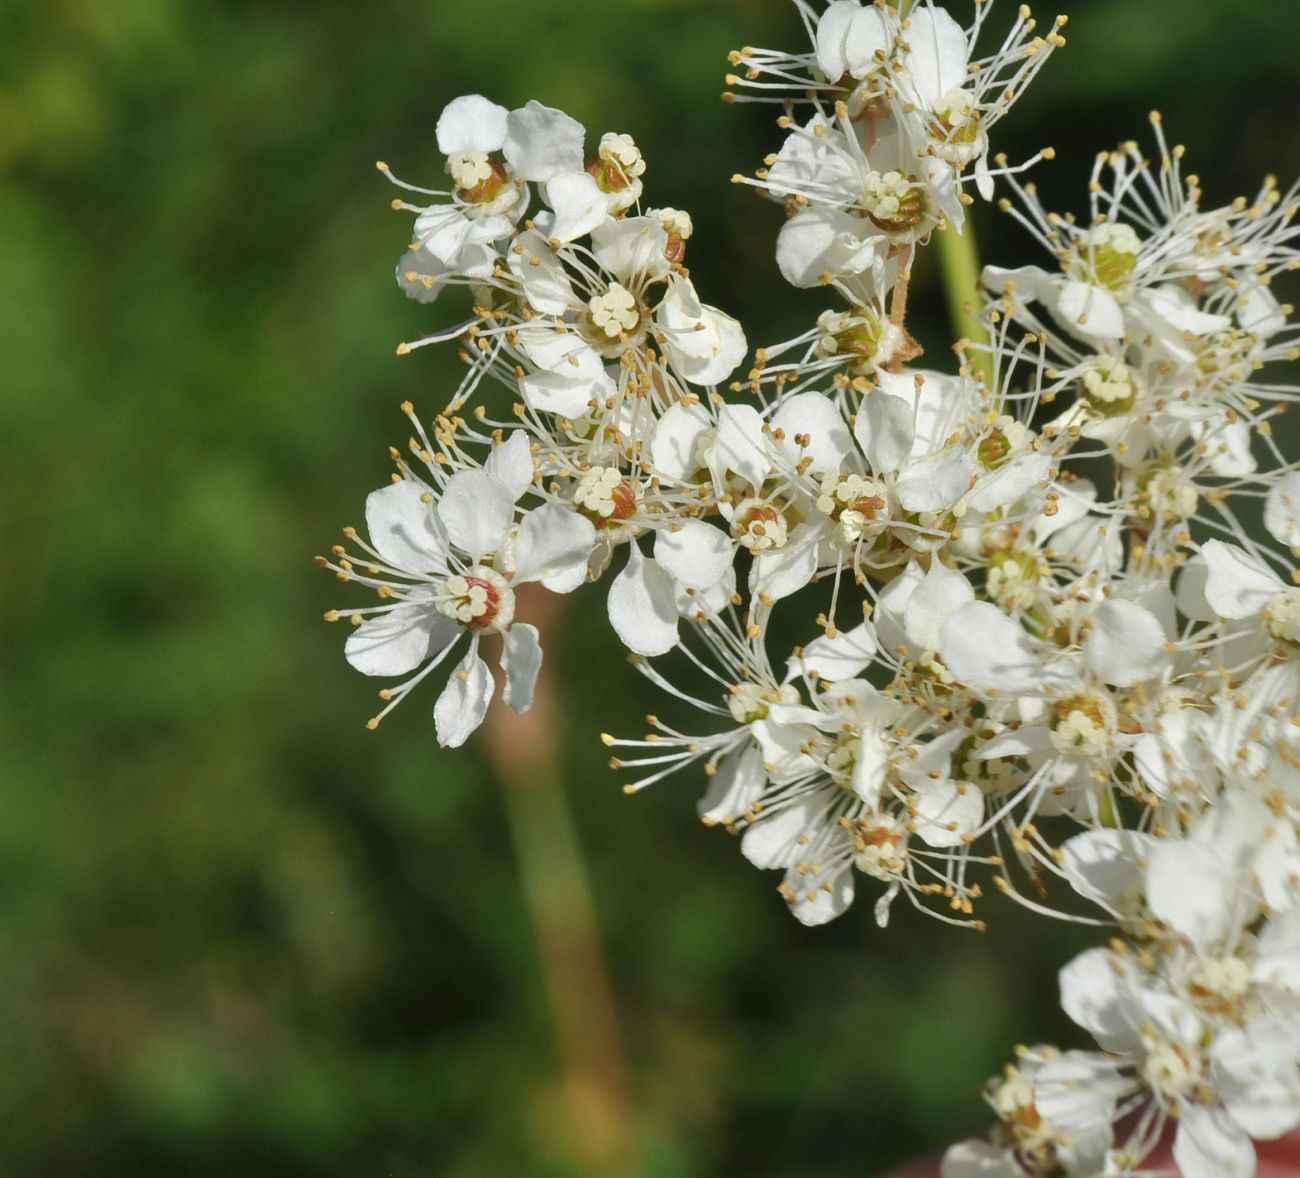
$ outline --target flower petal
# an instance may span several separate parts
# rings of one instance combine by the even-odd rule
[[[907,511],[927,513],[941,512],[955,505],[967,491],[975,471],[974,460],[964,448],[953,446],[909,462],[896,481],[895,488],[900,503]]]
[[[1226,872],[1224,862],[1209,848],[1187,840],[1162,840],[1149,851],[1146,887],[1149,906],[1155,916],[1188,938],[1203,953],[1227,936],[1237,910],[1232,895],[1235,885]]]
[[[977,829],[983,817],[984,801],[982,792],[974,785],[941,778],[937,780],[926,779],[915,787],[915,822],[917,836],[928,845],[935,848],[956,847],[964,844],[967,836]]]
[[[499,150],[506,140],[507,109],[479,95],[457,97],[444,108],[437,123],[436,134],[439,150],[445,155],[474,150],[489,153]]]
[[[1027,453],[1009,462],[998,470],[982,475],[976,485],[967,496],[967,507],[974,511],[984,513],[1015,503],[1036,487],[1045,487],[1051,478],[1052,462],[1045,454]]]
[[[486,216],[476,219],[467,218],[459,208],[449,205],[438,205],[426,210],[415,221],[414,236],[424,250],[446,266],[448,270],[461,274],[474,270],[481,277],[490,274],[496,255],[494,250],[485,250],[485,244],[508,235],[512,227],[511,222],[503,216]]]
[[[751,566],[750,587],[754,594],[765,593],[778,600],[788,596],[807,585],[817,571],[820,529],[805,523],[798,525],[783,548],[767,550],[756,555]]]
[[[476,562],[499,548],[513,519],[514,499],[505,485],[484,471],[466,470],[453,475],[449,480],[437,508],[439,517],[452,543]]]
[[[879,9],[871,4],[855,12],[844,39],[844,54],[848,72],[855,78],[862,79],[882,68],[883,58],[890,51],[892,38],[889,18]]]
[[[1252,452],[1253,430],[1247,421],[1229,419],[1225,412],[1219,412],[1211,417],[1191,424],[1192,434],[1208,454],[1211,469],[1217,476],[1230,477],[1253,473],[1259,465]]]
[[[1131,912],[1142,894],[1144,878],[1141,863],[1152,841],[1150,836],[1138,832],[1114,829],[1085,831],[1068,839],[1061,845],[1062,867],[1067,880],[1080,895],[1118,915]]]
[[[546,185],[546,199],[555,213],[555,220],[551,235],[562,242],[572,241],[586,234],[603,222],[608,214],[613,198],[602,191],[594,178],[584,171],[566,171],[554,175]]]
[[[653,561],[645,559],[634,542],[629,547],[629,559],[624,569],[612,583],[608,597],[608,610],[611,624],[622,643],[635,653],[650,657],[664,654],[676,645],[678,621],[672,578]]]
[[[1043,726],[1027,724],[1015,729],[1008,729],[998,733],[979,745],[975,754],[977,760],[987,760],[1038,755],[1051,748],[1051,732]]]
[[[713,427],[707,412],[698,405],[675,403],[666,410],[657,423],[651,441],[651,457],[656,473],[678,482],[697,482],[704,466],[700,443],[706,441]]]
[[[656,532],[654,551],[655,561],[683,586],[700,590],[707,589],[720,582],[731,566],[734,549],[730,537],[719,529],[701,520],[687,519],[672,527]]]
[[[509,268],[522,285],[525,298],[534,309],[545,315],[563,316],[580,303],[562,263],[543,236],[534,229],[520,234],[505,254]]]
[[[366,502],[367,529],[372,544],[384,561],[396,569],[413,574],[447,575],[446,543],[426,496],[431,496],[429,488],[414,479],[405,479],[370,493]]]
[[[479,655],[475,643],[452,673],[446,686],[435,704],[434,714],[436,735],[440,746],[452,748],[461,746],[483,721],[494,692],[495,684],[489,668]]]
[[[715,479],[721,484],[726,483],[726,472],[733,472],[755,489],[761,487],[771,469],[772,464],[761,416],[753,406],[747,405],[724,404],[719,408],[717,432],[710,463]]]
[[[620,220],[606,220],[591,231],[593,249],[601,266],[627,288],[640,288],[667,277],[672,270],[667,257],[668,235],[663,223],[653,217],[626,217]]]
[[[1254,616],[1274,597],[1286,587],[1280,578],[1259,558],[1237,547],[1218,540],[1210,540],[1201,549],[1207,571],[1203,595],[1218,617],[1237,619]]]
[[[1159,675],[1170,660],[1164,650],[1165,634],[1157,618],[1141,606],[1129,601],[1110,599],[1103,602],[1091,616],[1091,626],[1083,645],[1084,659],[1087,666],[1107,684],[1127,687]]]
[[[1149,288],[1145,293],[1144,302],[1151,311],[1180,334],[1187,333],[1198,335],[1224,331],[1232,326],[1232,320],[1228,316],[1211,314],[1198,310],[1194,298],[1185,290],[1175,285]]]
[[[801,288],[821,287],[826,274],[837,276],[866,274],[878,263],[883,264],[890,242],[883,233],[875,233],[871,224],[837,209],[815,206],[802,209],[782,225],[777,237],[776,258],[781,274],[791,285]]]
[[[1126,334],[1123,312],[1113,295],[1103,288],[1076,281],[1065,281],[1061,287],[1057,296],[1056,309],[1061,318],[1084,335],[1101,339],[1120,339]]]
[[[608,391],[603,381],[593,381],[585,377],[569,377],[559,373],[547,372],[525,374],[520,381],[521,393],[526,404],[535,411],[552,413],[570,420],[580,417],[588,410],[591,400],[599,398]]]
[[[942,627],[940,646],[945,664],[958,679],[976,690],[1018,694],[1032,691],[1044,684],[1046,676],[1042,662],[1032,642],[1021,626],[995,606],[986,602],[974,602],[957,611]]]
[[[1264,522],[1266,528],[1273,537],[1288,548],[1300,549],[1300,472],[1293,471],[1281,477],[1270,489],[1266,497]]]
[[[787,889],[786,896],[791,912],[800,923],[808,927],[816,927],[827,923],[842,914],[851,904],[854,896],[855,886],[852,869],[846,864],[830,862],[788,868],[785,880]]]
[[[531,100],[526,106],[509,112],[506,121],[503,143],[505,157],[517,177],[529,181],[546,182],[561,172],[580,172],[583,167],[583,147],[585,131],[581,123],[561,111]]]
[[[1245,278],[1238,278],[1239,299],[1237,313],[1237,321],[1242,330],[1255,334],[1265,340],[1284,329],[1287,322],[1287,315],[1267,287],[1258,282],[1247,285]]]
[[[705,822],[729,825],[743,818],[762,794],[766,781],[761,751],[751,743],[738,750],[731,751],[718,762],[716,771],[710,779],[707,791],[697,804],[697,813]]]
[[[352,630],[345,645],[345,657],[354,668],[366,675],[379,676],[401,676],[412,671],[432,655],[439,653],[462,633],[458,624],[426,605],[403,605],[383,614],[368,619]]]
[[[1137,1029],[1143,1013],[1128,991],[1125,963],[1107,948],[1086,950],[1061,969],[1059,977],[1062,1009],[1075,1023],[1092,1033],[1104,1050],[1123,1051],[1137,1045],[1140,1041]]]
[[[797,860],[803,852],[805,844],[800,839],[825,819],[816,798],[804,798],[756,820],[746,830],[741,841],[741,852],[751,864],[762,869],[783,868]]]
[[[1254,1019],[1245,1027],[1228,1027],[1216,1033],[1210,1052],[1213,1072],[1219,1096],[1234,1123],[1255,1139],[1268,1140],[1277,1138],[1300,1124],[1300,1084],[1296,1072],[1297,1057],[1300,1053],[1300,1033],[1291,1017],[1265,1015]]]
[[[909,645],[915,645],[921,651],[940,648],[942,629],[948,618],[975,599],[974,590],[963,575],[944,566],[936,560],[909,596],[904,609],[904,623]]]
[[[546,503],[528,513],[520,525],[513,544],[514,581],[523,582],[563,578],[574,570],[581,570],[580,585],[585,578],[587,562],[596,541],[596,533],[592,522],[585,517],[556,503]]]
[[[911,451],[914,436],[913,425],[913,405],[903,398],[876,388],[865,396],[858,407],[854,425],[854,435],[875,474],[894,473],[905,462]]]
[[[1208,580],[1208,568],[1203,556],[1198,553],[1191,556],[1179,575],[1176,594],[1177,608],[1187,617],[1196,621],[1214,621],[1218,616],[1205,597],[1205,591]]]
[[[784,401],[771,420],[772,431],[785,433],[780,443],[792,467],[806,457],[813,459],[808,469],[815,473],[839,468],[844,458],[852,449],[852,439],[834,402],[820,392],[799,393]],[[796,435],[807,440],[802,446],[795,442]]]
[[[838,82],[847,71],[846,44],[847,35],[854,19],[861,10],[860,0],[834,0],[818,20],[815,38],[815,51],[818,65],[825,77],[832,82]]]
[[[584,379],[605,393],[611,394],[617,389],[605,370],[604,363],[594,349],[575,331],[557,331],[554,326],[541,321],[519,327],[517,334],[519,345],[529,359],[546,371],[574,380]]]
[[[878,648],[871,623],[864,622],[850,631],[839,631],[832,637],[819,637],[803,647],[802,654],[788,661],[788,678],[797,675],[814,676],[830,683],[856,677],[873,662]]]
[[[669,360],[684,379],[698,385],[714,385],[726,379],[745,356],[748,342],[738,321],[716,308],[699,303],[688,281],[680,279],[675,281],[654,314]]]
[[[942,1178],[1007,1178],[1015,1173],[1015,1162],[1010,1150],[982,1140],[971,1139],[952,1146],[944,1154],[941,1171]]]
[[[536,682],[543,660],[538,631],[534,626],[524,623],[514,623],[504,635],[501,657],[501,665],[506,677],[503,695],[504,702],[514,711],[521,714],[531,706]]]
[[[966,81],[969,50],[965,32],[947,11],[941,8],[919,7],[910,16],[905,38],[912,51],[906,60],[906,68],[915,97],[923,107],[930,108],[950,90],[960,87]]]
[[[1256,1171],[1256,1156],[1253,1144],[1245,1132],[1235,1126],[1220,1107],[1184,1102],[1172,1153],[1182,1178],[1253,1178]]]
[[[483,467],[486,472],[505,486],[516,502],[532,484],[534,468],[529,436],[523,430],[516,430],[502,443],[494,447]]]
[[[853,793],[873,811],[879,808],[881,793],[890,767],[887,747],[879,723],[862,724],[850,778],[850,783]]]
[[[433,303],[442,291],[442,279],[456,271],[428,251],[417,241],[403,253],[397,264],[395,274],[398,285],[409,298],[421,303]],[[487,250],[487,273],[491,272],[491,257],[495,256],[493,251]]]

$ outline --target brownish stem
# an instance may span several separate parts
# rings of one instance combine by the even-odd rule
[[[632,1178],[638,1171],[636,1138],[617,1002],[602,950],[591,885],[567,801],[562,772],[562,716],[550,661],[543,666],[531,710],[519,717],[497,700],[487,716],[481,747],[500,780],[556,1038],[573,1155],[584,1178]],[[538,626],[553,650],[565,601],[535,586],[526,584],[517,590],[518,616]]]
[[[910,264],[914,248],[912,244],[900,248],[898,253],[899,277],[893,288],[890,315],[891,323],[900,328],[904,328],[910,279]]]

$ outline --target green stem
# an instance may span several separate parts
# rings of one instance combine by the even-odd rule
[[[951,326],[956,336],[977,344],[986,344],[990,341],[987,331],[975,312],[979,302],[977,287],[981,269],[972,221],[968,214],[960,234],[951,226],[931,239],[936,242],[949,311]]]

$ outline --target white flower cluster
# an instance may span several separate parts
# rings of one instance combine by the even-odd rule
[[[902,329],[908,278],[917,249],[936,231],[960,231],[971,196],[963,190],[971,179],[984,199],[992,198],[995,177],[1021,171],[1051,150],[1018,167],[989,157],[988,132],[1012,106],[1055,47],[1062,44],[1063,16],[1041,37],[1026,6],[996,52],[980,57],[975,50],[990,4],[976,4],[974,26],[964,30],[944,8],[916,4],[906,18],[888,4],[835,0],[821,13],[804,0],[796,0],[814,43],[811,53],[791,54],[749,48],[732,54],[731,62],[744,73],[728,75],[728,83],[751,91],[738,100],[783,101],[788,109],[778,123],[789,135],[755,178],[733,177],[784,201],[790,215],[778,238],[777,260],[784,278],[797,287],[836,285],[865,325],[856,332],[856,349],[862,361],[880,366],[912,360],[919,352]],[[805,122],[794,117],[796,100],[812,108]],[[892,291],[894,315],[884,315]]]
[[[944,632],[941,656],[959,683],[1001,697],[984,716],[1016,716],[981,752],[1025,757],[1037,793],[1006,832],[1012,859],[1036,886],[1054,876],[1100,910],[1116,939],[1075,959],[1061,973],[1062,1007],[1098,1042],[1099,1052],[1030,1049],[986,1090],[1000,1124],[990,1142],[963,1142],[946,1155],[943,1178],[1108,1178],[1157,1172],[1142,1164],[1174,1119],[1173,1158],[1183,1178],[1238,1178],[1256,1173],[1253,1139],[1273,1139],[1300,1126],[1300,593],[1293,559],[1300,550],[1300,474],[1272,443],[1271,420],[1297,395],[1270,368],[1298,358],[1292,312],[1269,292],[1274,276],[1297,267],[1297,193],[1283,195],[1270,180],[1255,198],[1207,212],[1154,121],[1160,154],[1153,163],[1131,143],[1097,159],[1088,220],[1045,213],[1031,190],[1018,189],[1024,209],[1002,202],[1056,254],[1060,269],[985,270],[995,362],[1014,337],[1041,357],[1040,402],[1067,406],[1041,429],[1073,439],[1061,467],[1104,459],[1110,490],[1104,500],[1088,485],[1096,548],[1084,577],[1047,591],[1025,586],[1018,554],[1011,580],[987,578],[979,636]],[[1049,813],[1072,819],[1079,833],[1038,820]],[[1258,521],[1275,546],[1250,531]],[[998,886],[1015,891],[1009,871]]]
[[[1296,395],[1271,368],[1300,354],[1300,334],[1269,286],[1299,262],[1296,196],[1268,182],[1255,198],[1210,211],[1156,122],[1157,159],[1128,144],[1097,159],[1086,218],[1047,213],[1002,157],[988,158],[988,133],[1062,38],[1062,18],[1041,38],[1026,8],[994,53],[974,53],[988,2],[965,30],[941,7],[797,0],[813,45],[803,54],[744,49],[728,82],[783,103],[784,144],[750,183],[787,206],[776,257],[791,284],[832,286],[845,300],[798,337],[752,354],[737,321],[700,300],[683,263],[693,223],[681,210],[640,208],[645,161],[628,134],[606,134],[588,155],[579,123],[535,102],[511,112],[477,95],[452,101],[436,126],[452,188],[416,192],[414,241],[396,269],[400,287],[423,303],[451,285],[470,289],[473,317],[399,348],[459,338],[467,374],[428,429],[407,404],[412,436],[391,483],[366,501],[366,538],[353,529],[323,564],[379,601],[327,614],[353,622],[346,658],[362,672],[396,679],[374,724],[460,649],[433,711],[439,743],[461,745],[484,719],[495,685],[480,649],[498,634],[507,705],[527,709],[542,656],[537,629],[514,617],[521,583],[565,594],[612,571],[606,601],[612,629],[644,675],[706,731],[652,717],[643,739],[604,738],[637,790],[693,765],[708,781],[699,816],[735,834],[749,862],[781,873],[780,891],[797,919],[812,926],[839,916],[865,886],[881,926],[899,897],[951,923],[983,927],[977,907],[988,887],[1051,915],[1050,885],[1096,906],[1115,939],[1062,971],[1062,1005],[1097,1041],[1099,1051],[1028,1050],[987,1091],[1000,1125],[992,1138],[950,1150],[944,1178],[1117,1178],[1138,1173],[1172,1117],[1185,1178],[1244,1178],[1255,1172],[1252,1141],[1300,1126],[1300,587],[1288,550],[1300,552],[1300,472],[1274,446],[1270,423]],[[1051,250],[1057,269],[986,270],[988,345],[959,344],[954,373],[908,367],[921,351],[906,329],[907,276],[933,231],[960,232],[968,175],[986,198],[1000,180],[1016,198],[1000,201]],[[515,398],[512,421],[494,421],[477,393],[488,380]],[[781,645],[798,609],[805,642]],[[1250,530],[1260,506],[1271,546]]]

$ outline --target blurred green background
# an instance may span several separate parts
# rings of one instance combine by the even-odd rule
[[[824,302],[784,291],[769,256],[780,210],[727,183],[778,145],[771,109],[718,103],[728,48],[801,42],[786,0],[376,0],[6,0],[0,7],[0,619],[4,652],[0,747],[0,1173],[18,1175],[267,1174],[562,1178],[583,1173],[502,790],[476,749],[438,752],[425,691],[370,734],[374,684],[350,671],[322,611],[350,599],[311,563],[389,473],[385,445],[407,437],[398,402],[438,409],[457,373],[451,350],[396,359],[394,345],[455,314],[406,302],[391,277],[410,229],[372,165],[380,157],[413,182],[440,182],[433,123],[451,96],[479,90],[510,106],[538,96],[600,130],[631,131],[648,155],[647,199],[695,213],[691,268],[704,297],[742,316],[755,343],[798,331]],[[675,779],[629,800],[595,733],[636,733],[654,699],[620,659],[596,589],[575,599],[562,636],[547,640],[570,709],[564,769],[621,1016],[636,1144],[646,1178],[867,1176],[985,1125],[975,1089],[1018,1042],[1061,1034],[1053,972],[1080,939],[991,901],[985,937],[906,917],[879,932],[865,903],[828,929],[802,930],[728,837],[694,820],[695,780]],[[1001,131],[996,146],[1016,157],[1051,142],[1060,155],[1038,178],[1057,206],[1080,207],[1092,152],[1146,131],[1146,110],[1159,104],[1213,197],[1228,199],[1274,170],[1286,181],[1299,169],[1300,4],[1203,0],[1077,0],[1064,49]],[[983,252],[1009,265],[1035,256],[1005,217],[977,210]],[[942,364],[946,325],[935,310],[920,328]],[[941,307],[933,273],[922,271],[913,305]]]

